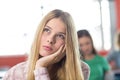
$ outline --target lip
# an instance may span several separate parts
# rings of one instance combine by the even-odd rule
[[[53,49],[49,46],[43,46],[43,48],[47,51],[52,51]]]

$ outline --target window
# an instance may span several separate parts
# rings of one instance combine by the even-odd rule
[[[49,11],[56,8],[64,10],[68,12],[72,15],[75,22],[76,28],[77,30],[81,29],[85,29],[89,30],[93,38],[94,42],[95,45],[97,49],[101,49],[104,48],[109,49],[111,44],[110,45],[110,40],[109,41],[105,39],[110,39],[110,33],[109,15],[109,8],[108,1],[104,0],[99,5],[99,0],[58,0],[18,0],[1,0],[0,3],[0,34],[1,38],[0,43],[0,55],[7,55],[22,54],[29,53],[33,38],[34,38],[34,34],[37,27],[42,17],[43,16]],[[101,9],[100,7],[101,5]],[[107,38],[106,36],[107,34]]]

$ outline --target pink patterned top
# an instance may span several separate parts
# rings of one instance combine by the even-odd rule
[[[3,78],[3,80],[27,80],[27,74],[26,76],[27,72],[27,65],[26,64],[28,63],[24,62],[21,62],[23,63],[20,63],[13,67],[9,70],[8,71]],[[36,69],[34,70],[35,80],[50,80],[49,75],[47,69],[47,68],[42,67],[38,69]],[[87,65],[84,63],[82,63],[82,67],[83,73],[85,80],[88,80],[90,72],[88,65]]]

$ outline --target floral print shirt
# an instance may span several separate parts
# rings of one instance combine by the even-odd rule
[[[9,70],[8,71],[3,78],[3,80],[27,80],[27,62],[23,62],[21,63],[20,63],[13,67]],[[49,74],[48,73],[47,68],[43,67],[42,67],[38,69],[36,69],[34,70],[35,80],[50,80]],[[85,80],[88,80],[90,72],[88,65],[86,65],[83,61],[82,63],[82,69]]]

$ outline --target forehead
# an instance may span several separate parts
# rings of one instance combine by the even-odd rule
[[[90,37],[84,36],[78,39],[80,43],[91,42],[91,39],[89,38]]]
[[[66,28],[64,23],[63,22],[60,18],[55,18],[51,19],[50,21],[47,21],[49,22],[45,25],[53,29],[54,30],[61,32],[66,32]]]

